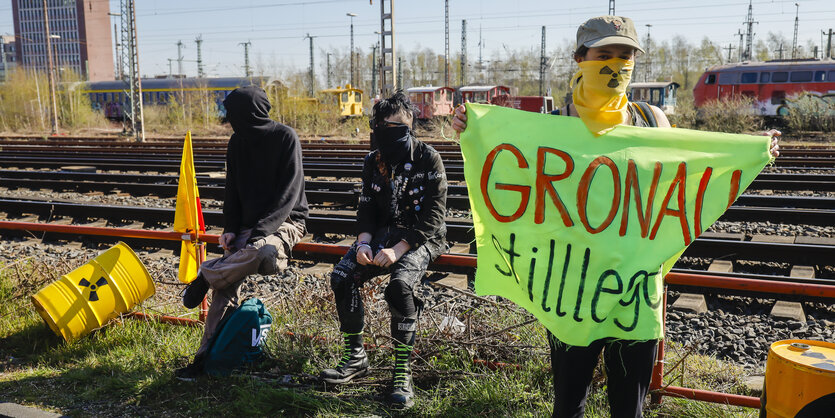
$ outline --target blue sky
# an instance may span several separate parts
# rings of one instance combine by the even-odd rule
[[[350,19],[345,13],[355,13],[355,44],[367,50],[377,39],[373,32],[379,29],[379,0],[370,5],[368,0],[243,0],[227,1],[205,0],[136,0],[142,74],[164,74],[168,72],[168,59],[177,57],[177,40],[186,43],[185,60],[195,60],[195,36],[202,34],[205,66],[209,75],[243,75],[243,49],[238,43],[252,41],[251,60],[282,71],[307,68],[308,62],[308,41],[302,38],[308,33],[315,37],[317,68],[321,49],[348,49]],[[546,25],[549,49],[574,38],[577,26],[589,17],[608,13],[608,0],[564,1],[521,0],[450,0],[450,48],[454,55],[460,50],[461,19],[468,19],[468,55],[472,61],[478,54],[479,26],[483,36],[486,56],[505,49],[539,49],[541,25]],[[650,24],[653,40],[664,40],[680,34],[697,43],[705,36],[722,45],[739,44],[735,35],[747,13],[748,0],[706,0],[695,2],[688,0],[617,0],[616,14],[632,17],[643,40],[646,36],[646,24]],[[761,40],[769,31],[780,32],[788,39],[792,39],[796,1],[800,6],[799,45],[811,40],[819,44],[822,30],[835,26],[835,8],[830,0],[754,1],[755,32]],[[409,50],[425,46],[442,54],[444,45],[444,0],[396,0],[395,7],[397,46]],[[11,0],[6,0],[0,6],[0,33],[12,33]],[[187,75],[196,74],[196,63],[187,61],[184,65]],[[119,1],[109,0],[113,13],[119,10]]]

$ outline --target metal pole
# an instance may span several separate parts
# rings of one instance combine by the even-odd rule
[[[608,14],[613,16],[614,14],[615,16],[615,0],[609,0],[609,3]]]
[[[450,86],[450,61],[449,63],[450,55],[449,28],[449,0],[445,0],[445,42],[444,65],[444,86]]]
[[[184,72],[183,71],[183,58],[182,50],[184,46],[183,41],[179,40],[176,45],[177,45],[178,53],[177,61],[178,63],[178,77],[179,77],[183,76]]]
[[[309,39],[309,51],[310,55],[309,74],[309,90],[308,88],[309,97],[314,97],[314,92],[315,88],[314,84],[315,80],[314,75],[314,56],[313,39],[314,37],[309,35],[309,33],[304,37]]]
[[[833,29],[830,28],[828,33],[828,37],[826,51],[826,57],[828,58],[832,58],[832,45]]]
[[[645,50],[646,48],[646,58],[645,81],[650,81],[652,77],[652,67],[651,44],[651,39],[650,30],[652,26],[651,24],[646,24],[647,30],[647,40]]]
[[[544,84],[546,67],[547,63],[546,52],[546,27],[542,25],[541,32],[541,53],[540,60],[539,83],[539,94],[541,97],[544,93]]]
[[[197,67],[198,77],[201,78],[205,76],[203,65],[202,56],[202,34],[195,39],[197,50]]]
[[[326,87],[331,89],[332,85],[331,62],[330,59],[332,54],[327,52],[326,57],[326,77],[327,83]]]
[[[244,47],[244,63],[245,77],[251,77],[251,73],[249,61],[249,48],[251,44],[251,40],[243,43],[239,43],[239,45],[243,45]]]
[[[2,36],[0,36],[0,55],[2,55],[2,59],[4,78],[4,82],[8,82],[8,72],[6,56],[5,48],[5,44],[4,40]]]
[[[353,18],[358,15],[350,12],[345,14],[350,17],[350,74],[349,78],[351,86],[354,87],[355,85],[355,67],[354,62],[355,58],[354,49],[354,29]]]
[[[376,63],[377,59],[377,45],[372,45],[372,86],[371,91],[376,93],[377,89],[377,67]]]
[[[397,63],[395,47],[394,5],[394,0],[382,0],[380,3],[381,22],[380,39],[381,44],[380,55],[380,98],[388,97],[396,91],[398,86],[397,71]],[[388,12],[385,5],[388,4]],[[389,23],[387,28],[386,22]]]
[[[758,23],[753,20],[753,15],[752,0],[749,0],[749,5],[747,18],[744,23],[747,27],[746,34],[746,40],[745,49],[743,55],[742,54],[743,61],[750,61],[752,58],[753,38],[754,34],[753,31],[753,27],[754,23]]]
[[[50,94],[51,122],[52,134],[56,134],[59,127],[58,123],[57,104],[55,86],[53,56],[50,30],[49,27],[49,20],[46,0],[42,0],[45,43],[45,54],[47,58],[47,68]]]
[[[795,2],[796,10],[796,14],[794,27],[794,31],[792,47],[792,60],[797,59],[797,39],[798,35],[799,17],[799,4]]]
[[[466,20],[462,20],[461,46],[460,71],[460,84],[463,86],[466,82],[467,58],[467,50],[466,27]]]
[[[136,26],[136,21],[135,4],[134,0],[130,0],[130,8],[132,39],[132,47],[133,51],[131,55],[133,62],[131,66],[134,70],[131,76],[133,83],[133,101],[134,113],[139,115],[135,123],[136,137],[139,142],[144,142],[145,138],[144,121],[144,109],[142,101],[142,97],[141,74],[139,66],[138,47],[138,38]]]
[[[114,38],[115,66],[116,68],[114,74],[114,78],[117,80],[121,79],[121,70],[120,49],[120,45],[117,34],[118,34],[117,26],[118,25],[114,23],[113,27],[114,31]]]

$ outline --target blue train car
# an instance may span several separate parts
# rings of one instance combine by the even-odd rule
[[[236,88],[249,85],[257,85],[266,89],[283,86],[278,80],[267,77],[222,77],[220,78],[150,78],[141,80],[142,88],[142,101],[144,106],[167,105],[184,93],[196,91],[207,91],[211,92],[220,117],[225,117],[225,112],[222,103],[226,96]],[[90,82],[81,85],[82,93],[87,94],[94,109],[103,111],[105,116],[110,119],[121,120],[123,116],[122,107],[126,100],[124,89],[125,85],[123,81],[116,80],[112,81]]]

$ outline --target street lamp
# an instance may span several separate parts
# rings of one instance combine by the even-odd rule
[[[350,17],[350,77],[350,82],[353,88],[355,83],[354,80],[354,31],[353,18],[358,15],[350,12],[345,14]]]

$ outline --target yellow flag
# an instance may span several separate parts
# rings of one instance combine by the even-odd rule
[[[205,228],[196,180],[196,174],[194,166],[191,135],[189,130],[185,138],[183,149],[177,195],[174,225],[174,231],[188,233],[205,233]],[[199,264],[197,245],[190,241],[183,241],[182,243],[178,278],[181,282],[189,283],[196,277]],[[201,259],[205,259],[205,246],[200,246],[202,252]]]

